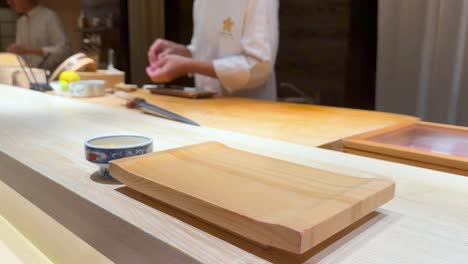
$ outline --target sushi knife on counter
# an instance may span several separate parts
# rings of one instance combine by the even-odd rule
[[[199,124],[187,118],[172,112],[146,102],[146,100],[142,98],[131,96],[130,94],[123,92],[116,92],[115,95],[120,98],[127,100],[126,106],[129,108],[139,108],[150,112],[162,117],[169,119],[187,124],[196,126],[200,126]]]

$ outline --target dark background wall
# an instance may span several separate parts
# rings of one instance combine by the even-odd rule
[[[374,109],[377,35],[377,0],[289,0],[280,2],[280,46],[276,68],[279,97],[297,97],[298,93],[287,87],[295,86],[308,96],[313,98],[315,103],[333,106],[342,106],[369,109]],[[166,35],[169,39],[184,43],[189,43],[192,32],[192,1],[182,0],[167,0],[166,5]]]
[[[64,24],[65,29],[68,36],[70,40],[73,50],[79,50],[80,46],[81,34],[77,30],[77,20],[80,13],[80,1],[74,0],[66,0],[68,1],[60,0],[39,0],[44,4],[56,12],[59,16]]]
[[[81,8],[88,19],[90,21],[96,18],[100,20],[99,26],[90,26],[85,29],[79,30],[81,34],[82,39],[86,38],[90,39],[94,36],[99,36],[102,42],[102,45],[85,45],[82,40],[79,50],[83,50],[89,53],[89,50],[97,49],[99,53],[101,67],[106,67],[108,60],[108,50],[113,49],[115,53],[114,64],[118,69],[124,69],[127,73],[129,68],[128,53],[129,49],[127,11],[127,1],[119,0],[81,0]],[[111,25],[107,25],[107,21],[111,21]]]
[[[0,52],[3,52],[10,44],[14,43],[15,39],[16,27],[16,21],[17,17],[15,13],[10,9],[6,7],[6,3],[4,3],[5,5],[0,6]]]
[[[346,68],[346,59],[348,48],[347,38],[349,33],[350,15],[350,0],[315,0],[311,1],[289,0],[281,1],[280,18],[280,48],[277,63],[277,75],[279,84],[284,83],[292,84],[310,96],[319,95],[319,103],[329,105],[343,105],[343,96]],[[279,97],[295,96],[294,92],[289,89],[280,86]]]
[[[344,106],[348,107],[374,110],[376,107],[376,80],[378,36],[378,0],[352,0],[350,12],[350,31],[348,37],[347,65],[344,98]]]

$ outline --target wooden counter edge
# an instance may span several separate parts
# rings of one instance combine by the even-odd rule
[[[163,263],[171,263],[182,264],[199,262],[186,254],[114,215],[61,185],[24,165],[20,162],[0,151],[0,166],[3,170],[0,174],[0,180],[16,192],[25,198],[45,213],[113,262],[122,263],[154,263],[155,258]]]

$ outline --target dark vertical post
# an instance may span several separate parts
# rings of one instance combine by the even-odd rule
[[[351,0],[351,21],[349,43],[349,49],[347,61],[347,72],[345,92],[345,107],[365,109],[375,109],[376,79],[377,51],[378,12],[378,0]]]

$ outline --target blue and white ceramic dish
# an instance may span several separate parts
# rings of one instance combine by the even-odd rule
[[[86,159],[91,162],[99,165],[101,177],[112,178],[109,172],[109,161],[150,153],[153,151],[153,140],[147,137],[134,135],[110,135],[106,136],[96,137],[85,142],[85,147]]]
[[[69,94],[74,97],[100,97],[105,96],[105,90],[106,82],[101,80],[87,80],[83,81],[73,82],[69,84]]]

